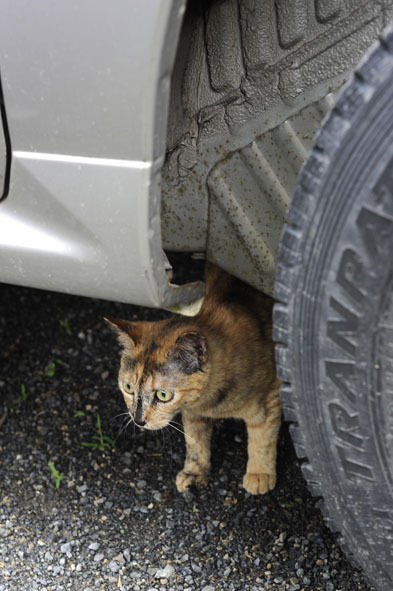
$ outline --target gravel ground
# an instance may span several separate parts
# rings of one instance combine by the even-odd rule
[[[174,480],[184,458],[183,435],[173,430],[146,434],[131,427],[125,428],[124,406],[116,384],[118,353],[114,338],[102,319],[103,314],[142,319],[163,318],[163,312],[23,288],[0,285],[0,591],[115,590],[194,590],[211,591],[219,589],[250,591],[264,590],[365,591],[370,589],[359,571],[352,567],[338,547],[335,536],[325,527],[319,510],[307,490],[284,424],[279,444],[278,483],[274,491],[263,497],[253,497],[239,487],[246,464],[246,439],[243,424],[232,421],[218,422],[213,437],[213,468],[209,487],[186,502],[176,491]],[[101,419],[101,438],[98,434],[97,418]],[[82,445],[86,443],[95,444],[105,450]],[[51,472],[49,461],[59,476]]]

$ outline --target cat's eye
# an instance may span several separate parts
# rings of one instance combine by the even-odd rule
[[[172,391],[161,389],[163,390],[157,390],[155,393],[156,398],[161,402],[169,402],[173,397],[173,392],[170,392]]]
[[[133,394],[133,389],[131,384],[127,382],[123,382],[123,386],[125,391],[130,394]]]

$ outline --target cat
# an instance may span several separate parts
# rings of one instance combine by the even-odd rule
[[[235,418],[245,420],[248,436],[248,459],[246,472],[243,479],[243,486],[250,494],[263,494],[274,488],[276,481],[276,446],[281,417],[281,409],[279,391],[280,383],[276,377],[272,336],[272,313],[273,299],[213,265],[207,264],[205,297],[199,313],[194,317],[177,316],[154,322],[131,322],[121,319],[105,318],[117,332],[122,349],[118,383],[130,415],[136,425],[144,429],[155,430],[170,425],[175,413],[181,412],[185,437],[186,453],[184,468],[177,474],[176,485],[179,492],[185,493],[193,485],[206,487],[210,466],[210,441],[213,418]]]

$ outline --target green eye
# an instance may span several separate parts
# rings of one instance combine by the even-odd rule
[[[155,393],[156,398],[160,401],[163,402],[168,402],[173,398],[173,394],[171,391],[165,390],[157,390]]]
[[[123,386],[125,391],[130,394],[133,394],[133,389],[130,383],[126,382],[123,382]]]

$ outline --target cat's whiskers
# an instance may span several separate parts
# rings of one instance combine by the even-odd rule
[[[167,433],[165,429],[164,429],[159,430],[159,431],[161,435],[162,441],[162,448],[165,449],[166,449],[167,445],[166,434]],[[170,456],[171,458],[171,453]],[[171,442],[170,443],[171,445]]]
[[[183,423],[172,420],[170,422],[171,426],[177,426],[178,428],[177,430],[179,431],[189,438],[190,440],[195,441],[190,435],[186,434],[184,430]]]
[[[172,431],[168,430],[165,428],[160,430],[163,442],[163,448],[166,449],[167,447],[168,441],[169,443],[169,449],[170,447],[169,455],[170,465],[172,469],[173,461],[173,448]]]
[[[123,433],[124,433],[128,426],[129,422],[129,420],[127,423],[127,419],[128,418],[124,417],[122,423],[119,428],[118,433],[115,439],[116,442]],[[127,415],[128,417],[129,413],[127,411],[126,413],[122,413],[123,415]],[[118,416],[114,418],[117,418],[122,415],[116,415]]]
[[[168,421],[168,426],[172,427],[175,430],[183,434],[185,438],[189,439],[190,441],[196,445],[196,442],[194,438],[193,438],[189,435],[182,429],[178,428],[172,421]]]
[[[179,426],[181,428],[183,428],[183,424],[177,421],[171,420],[171,422],[170,420],[171,424]]]
[[[126,412],[118,413],[120,414],[113,416],[115,417],[112,417],[111,421],[113,421],[122,416],[126,416],[127,415],[128,417],[129,413],[128,411],[124,411]]]
[[[133,421],[131,417],[130,417],[126,423],[123,430],[125,431],[128,427]]]

